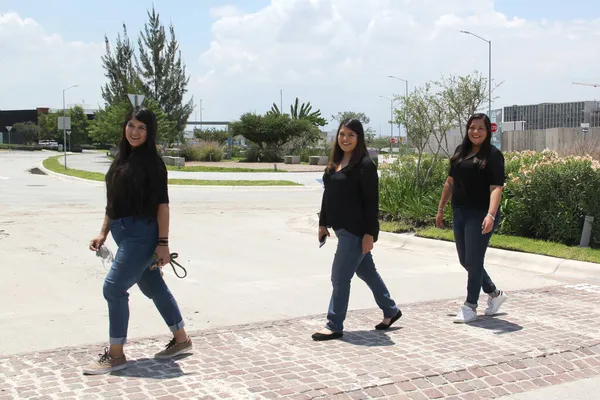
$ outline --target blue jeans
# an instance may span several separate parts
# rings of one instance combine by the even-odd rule
[[[158,240],[158,226],[156,218],[126,218],[111,220],[110,225],[111,233],[118,247],[114,261],[104,281],[103,294],[108,303],[110,344],[126,344],[129,316],[128,289],[137,284],[142,293],[152,300],[172,333],[184,327],[184,323],[179,308],[164,280],[159,269],[150,270],[149,267],[153,260],[153,256]]]
[[[481,289],[486,293],[490,294],[496,291],[496,287],[489,276],[484,267],[484,260],[491,236],[497,227],[501,217],[500,212],[497,213],[492,231],[484,235],[482,233],[482,226],[483,222],[488,212],[474,209],[462,208],[453,208],[453,227],[456,246],[460,263],[468,271],[467,294],[465,305],[474,308],[478,307],[478,302]]]
[[[342,229],[335,231],[338,240],[338,244],[333,263],[331,278],[333,289],[327,316],[328,320],[327,328],[333,332],[342,332],[349,301],[351,279],[355,274],[366,283],[373,293],[376,303],[383,312],[385,318],[390,318],[396,315],[399,310],[391,296],[385,284],[376,269],[370,252],[363,256],[362,251],[362,238]]]

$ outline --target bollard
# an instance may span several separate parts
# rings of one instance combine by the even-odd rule
[[[592,226],[594,220],[594,216],[586,216],[584,222],[581,238],[580,243],[580,247],[589,247],[590,240],[591,236]]]
[[[278,163],[274,162],[274,169],[275,173],[277,170],[277,164]]]

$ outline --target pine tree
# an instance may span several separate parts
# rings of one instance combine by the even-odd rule
[[[187,104],[183,104],[183,98],[186,92],[189,81],[176,38],[174,27],[170,24],[168,40],[164,27],[161,23],[159,15],[154,8],[148,14],[149,20],[145,25],[138,41],[139,53],[139,60],[137,68],[142,80],[143,88],[146,96],[156,100],[169,119],[175,123],[177,131],[182,134],[188,119],[193,109],[193,98]]]
[[[107,105],[113,104],[119,101],[127,100],[127,93],[138,93],[141,89],[141,81],[135,68],[136,60],[134,45],[130,42],[125,24],[123,24],[123,37],[118,33],[115,48],[113,53],[108,37],[105,34],[105,41],[106,53],[102,58],[103,65],[108,81],[102,89],[102,96]]]

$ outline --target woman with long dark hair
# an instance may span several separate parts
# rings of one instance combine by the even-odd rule
[[[436,218],[436,226],[443,228],[444,207],[452,197],[453,225],[455,241],[460,263],[468,272],[467,293],[466,300],[453,321],[457,323],[468,323],[476,320],[479,296],[481,289],[488,295],[487,308],[484,314],[490,316],[496,314],[507,298],[504,292],[497,289],[484,267],[485,255],[492,233],[497,227],[501,218],[499,208],[505,181],[505,168],[504,157],[500,150],[491,144],[492,129],[490,120],[487,115],[479,113],[471,116],[466,125],[467,134],[450,161],[449,175],[445,183]]]
[[[123,347],[126,342],[129,318],[128,289],[136,284],[143,293],[152,300],[174,337],[163,350],[154,356],[160,359],[171,358],[191,350],[192,344],[184,328],[184,323],[178,305],[163,279],[160,269],[151,267],[154,262],[159,268],[170,262],[169,241],[169,203],[167,169],[157,152],[156,143],[157,123],[155,113],[145,108],[137,108],[132,110],[124,125],[118,153],[106,174],[107,203],[104,220],[100,234],[90,241],[90,250],[96,251],[102,246],[110,231],[118,247],[114,261],[104,281],[103,293],[108,305],[110,347],[105,350],[98,360],[83,370],[87,374],[102,374],[127,368]]]
[[[337,134],[330,161],[323,176],[324,190],[319,220],[318,237],[320,242],[324,242],[330,234],[327,228],[331,226],[339,240],[333,263],[331,277],[333,289],[327,316],[328,321],[325,328],[311,335],[314,340],[321,341],[341,338],[343,334],[343,323],[346,317],[349,300],[351,280],[355,273],[367,284],[373,293],[376,303],[383,312],[383,321],[374,328],[384,331],[403,315],[400,311],[375,267],[371,252],[379,234],[379,200],[377,167],[369,155],[366,147],[364,130],[361,122],[355,119],[348,119],[341,122]]]

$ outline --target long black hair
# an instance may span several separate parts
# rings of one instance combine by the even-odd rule
[[[491,146],[492,131],[491,122],[488,116],[483,113],[476,113],[470,117],[466,125],[466,133],[462,142],[456,150],[454,155],[451,157],[450,162],[452,165],[456,165],[466,158],[472,148],[472,143],[469,137],[469,128],[474,120],[479,120],[483,119],[487,133],[486,137],[480,147],[477,158],[480,163],[482,168],[485,166],[488,157],[491,151]]]
[[[166,174],[166,168],[159,155],[156,147],[157,121],[154,112],[144,107],[137,107],[131,110],[123,124],[121,140],[119,146],[119,150],[108,171],[105,178],[107,190],[107,206],[110,210],[117,200],[126,202],[136,215],[144,215],[158,208],[158,185],[160,181],[160,174]],[[129,143],[126,136],[127,124],[133,119],[138,120],[146,125],[146,141],[140,146],[134,149]]]
[[[342,120],[338,128],[331,154],[330,161],[327,167],[327,171],[331,173],[335,171],[337,166],[341,163],[344,155],[344,152],[340,146],[338,140],[341,129],[345,127],[357,134],[357,145],[353,151],[349,165],[351,166],[360,163],[362,159],[368,155],[368,151],[366,145],[364,129],[362,123],[357,119],[349,118]]]

